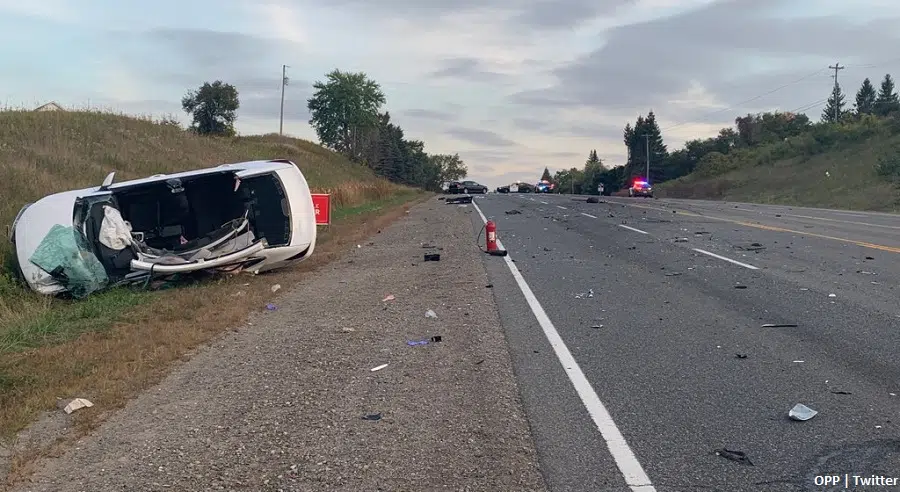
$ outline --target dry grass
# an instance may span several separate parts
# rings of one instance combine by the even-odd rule
[[[315,268],[333,260],[365,237],[385,227],[408,210],[411,195],[405,194],[347,218],[338,225],[331,226],[315,255],[296,268],[259,276],[236,276],[216,283],[178,289],[173,297],[163,292],[153,294],[153,299],[141,306],[130,310],[127,317],[120,318],[111,329],[86,333],[65,344],[49,345],[33,350],[0,356],[2,370],[7,377],[28,384],[19,391],[0,393],[0,429],[6,432],[20,428],[41,411],[54,408],[59,395],[85,397],[95,403],[95,407],[73,414],[76,429],[62,441],[50,443],[39,449],[27,449],[14,457],[5,484],[9,486],[30,474],[36,458],[59,451],[60,447],[90,431],[112,412],[122,407],[135,394],[160,381],[173,363],[186,358],[198,347],[226,330],[235,329],[245,324],[248,313],[278,300],[278,294],[271,294],[271,285],[278,283],[286,286],[303,280],[314,273]]]
[[[116,170],[118,180],[254,159],[287,158],[297,163],[315,191],[332,193],[335,225],[321,231],[315,256],[298,270],[251,278],[242,276],[230,280],[158,292],[118,289],[96,294],[83,301],[74,302],[52,299],[26,291],[11,275],[11,245],[4,241],[0,246],[3,263],[0,267],[0,409],[0,435],[7,438],[29,423],[39,412],[53,408],[57,397],[80,395],[100,400],[99,409],[116,409],[130,394],[157,380],[168,364],[221,331],[240,324],[247,312],[270,299],[269,283],[299,281],[310,268],[327,260],[345,243],[383,222],[382,214],[422,194],[377,178],[370,172],[311,142],[269,135],[231,138],[204,138],[150,120],[96,112],[51,112],[1,111],[0,120],[0,223],[9,224],[22,205],[54,192],[98,185],[109,171]],[[99,412],[86,412],[83,421],[90,423]]]

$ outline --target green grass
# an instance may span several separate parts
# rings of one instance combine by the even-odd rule
[[[900,211],[900,192],[895,177],[879,174],[878,166],[886,158],[897,156],[900,138],[886,121],[875,125],[853,125],[833,130],[831,135],[818,135],[818,141],[808,135],[797,137],[786,142],[734,154],[725,162],[702,169],[700,165],[693,174],[656,186],[659,197],[707,199],[843,209],[851,210]]]

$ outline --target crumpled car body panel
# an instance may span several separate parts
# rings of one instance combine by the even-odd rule
[[[287,159],[226,164],[216,167],[115,183],[105,189],[98,187],[63,192],[47,196],[22,208],[11,232],[21,273],[29,287],[38,293],[51,295],[69,292],[74,284],[58,271],[53,274],[32,261],[32,257],[54,228],[70,228],[76,235],[76,239],[66,243],[75,253],[73,244],[89,244],[110,273],[110,285],[115,284],[114,278],[136,280],[144,277],[216,269],[230,265],[240,265],[243,271],[258,273],[288,266],[308,258],[314,251],[317,233],[311,192],[303,174],[295,164]],[[90,206],[106,206],[136,190],[159,189],[172,182],[201,183],[213,179],[234,185],[211,195],[230,201],[229,206],[236,207],[243,203],[246,208],[243,221],[250,223],[249,231],[236,236],[232,234],[223,241],[207,242],[205,250],[175,264],[154,258],[160,252],[142,242],[142,232],[134,230],[135,240],[111,241],[109,225],[104,228],[102,245],[97,231],[102,228],[90,216]],[[111,251],[109,247],[121,248],[127,244],[125,252],[133,255],[133,259],[112,267],[102,253]],[[187,249],[196,238],[181,235],[181,243]],[[87,257],[86,262],[96,271],[96,264],[89,259],[90,254],[82,248],[80,254]],[[231,192],[243,194],[243,201],[227,194]],[[116,230],[119,235],[124,228],[117,224]],[[158,220],[165,221],[171,218],[161,215]],[[258,194],[253,186],[262,185]],[[270,208],[261,211],[257,209],[264,205]],[[62,268],[74,268],[71,262]],[[272,197],[272,190],[277,190],[277,196]],[[166,251],[174,257],[178,252]]]

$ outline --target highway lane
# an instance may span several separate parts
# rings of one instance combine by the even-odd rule
[[[500,237],[522,275],[656,490],[829,490],[813,483],[815,475],[840,473],[900,475],[900,396],[900,366],[896,357],[900,342],[900,313],[895,290],[900,273],[896,255],[900,245],[900,220],[889,215],[739,204],[603,197],[606,203],[591,204],[556,195],[491,195],[475,200],[482,212],[498,222]],[[548,341],[502,259],[485,256],[511,349],[521,391],[539,450],[543,471],[553,490],[627,490],[625,479],[575,390]],[[809,422],[788,421],[787,410],[801,402],[821,412]],[[756,466],[748,466],[714,455],[721,446],[745,452]],[[763,328],[766,323],[797,324],[788,328]],[[480,229],[483,220],[473,213],[473,227]],[[593,288],[594,297],[575,297]]]

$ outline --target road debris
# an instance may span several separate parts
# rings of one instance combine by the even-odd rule
[[[590,290],[586,293],[582,293],[578,294],[577,293],[575,297],[579,299],[588,298],[592,298],[594,297],[594,293],[592,289],[588,289]]]
[[[748,245],[734,245],[733,248],[744,251],[752,251],[757,252],[766,249],[766,247],[759,243],[755,242]]]
[[[437,318],[437,314],[432,310],[430,309],[426,311],[425,316],[427,318]]]
[[[870,256],[866,256],[865,259],[866,260],[874,260],[874,258]]]
[[[266,309],[270,311],[274,311],[278,309],[278,306],[274,304],[270,303],[266,305]]]
[[[857,273],[865,275],[878,275],[874,272],[864,271],[862,270],[858,270]]]
[[[593,197],[588,197],[586,201],[588,202],[586,203],[600,203],[600,201],[598,197],[595,197],[591,196]]]
[[[774,324],[763,324],[762,327],[765,328],[787,328],[798,327],[798,325],[797,324],[787,323],[776,323]]]
[[[67,404],[63,409],[66,414],[70,414],[82,408],[92,407],[93,403],[87,399],[81,398],[75,398]]]
[[[458,197],[450,198],[446,199],[445,203],[449,205],[454,204],[467,204],[472,203],[474,197],[470,196],[464,196],[462,197]]]
[[[666,273],[665,276],[668,277],[678,276],[683,275],[679,272],[669,272],[671,273]]]
[[[688,242],[688,238],[679,237],[674,239],[674,242],[679,243],[683,243]]]
[[[434,336],[432,336],[430,340],[433,343],[438,343],[442,342],[442,336],[438,335]]]
[[[747,465],[751,466],[755,466],[743,451],[730,450],[726,448],[723,448],[715,450],[715,454],[729,460],[741,463]]]
[[[383,302],[392,301],[396,299],[394,295],[387,295],[383,300]]]
[[[546,252],[550,252],[553,250],[547,247],[545,247],[542,249]]]
[[[837,297],[836,294],[832,293],[831,292],[828,296],[829,298],[833,298]]]
[[[281,289],[281,285],[280,284],[276,284],[271,287],[271,292],[275,293],[276,292]]]
[[[426,345],[430,342],[429,341],[424,339],[422,340],[410,340],[406,341],[407,345],[412,346]]]
[[[362,420],[373,421],[378,421],[382,419],[382,414],[380,413],[376,413],[374,414],[367,414],[361,417]]]
[[[789,411],[789,416],[792,420],[799,421],[806,421],[811,419],[816,416],[818,412],[802,404],[798,403]]]
[[[512,210],[509,210],[504,213],[507,215],[517,215],[522,213],[520,210],[516,209]]]
[[[795,360],[791,362],[795,363],[805,363],[805,361],[803,360]]]
[[[736,358],[741,359],[747,359],[748,357],[748,355],[746,354],[736,353],[735,356]]]
[[[847,391],[831,391],[832,394],[841,395],[852,395],[852,393]]]
[[[383,364],[370,369],[370,372],[374,372],[379,371],[387,367],[388,367],[389,364],[385,363],[387,364]]]
[[[748,287],[746,285],[738,284],[733,287],[736,289],[747,289]]]
[[[488,284],[484,287],[487,288],[493,288],[493,284]]]
[[[440,254],[425,254],[424,256],[424,260],[425,262],[434,261],[440,261]]]
[[[601,324],[597,324],[592,326],[592,329],[600,329],[604,327],[605,326]]]

